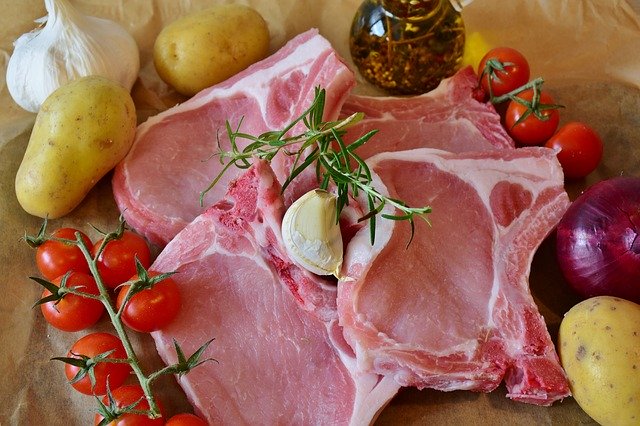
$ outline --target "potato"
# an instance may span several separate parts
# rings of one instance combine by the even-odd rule
[[[72,211],[82,200],[93,186],[125,156],[132,145],[137,123],[135,106],[129,93],[117,83],[100,76],[89,76],[71,82],[54,91],[43,103],[38,113],[26,151],[15,178],[15,190],[19,202],[26,212],[39,217],[58,218]]]
[[[596,421],[603,425],[640,425],[640,305],[623,299],[607,296],[597,296],[582,302],[572,308],[564,317],[559,330],[559,352],[562,364],[570,381],[570,387],[575,399],[582,409]]]
[[[225,80],[266,56],[269,51],[269,32],[266,23],[258,12],[247,6],[235,4],[215,6],[186,16],[171,23],[162,30],[155,41],[153,54],[154,64],[160,77],[180,93],[189,96],[193,95],[203,89]]]

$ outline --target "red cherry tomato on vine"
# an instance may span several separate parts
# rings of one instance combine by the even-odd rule
[[[151,255],[149,247],[143,237],[129,230],[125,230],[121,239],[109,241],[97,260],[98,271],[105,285],[110,288],[114,288],[127,281],[136,274],[135,258],[137,258],[146,269],[151,265]],[[102,243],[102,239],[95,243],[93,250],[94,257]]]
[[[559,114],[557,108],[541,110],[540,113],[548,119],[542,120],[536,117],[533,112],[527,115],[522,121],[518,122],[528,111],[528,107],[516,101],[510,101],[505,114],[505,127],[509,134],[513,137],[515,141],[523,145],[531,146],[544,144],[555,132],[559,123]],[[555,100],[546,92],[540,91],[539,105],[553,105]],[[531,102],[533,97],[533,89],[520,92],[517,97],[526,101]]]
[[[93,367],[96,382],[93,388],[88,374],[80,380],[72,384],[75,389],[83,394],[92,395],[106,395],[107,377],[109,384],[109,388],[114,389],[123,384],[132,371],[131,366],[126,363],[100,362]],[[108,358],[121,359],[127,359],[126,352],[119,338],[113,334],[107,333],[93,333],[87,335],[76,341],[70,350],[67,356],[80,358],[79,355],[84,355],[91,358],[103,353],[113,350]],[[80,368],[69,364],[65,364],[65,374],[70,381],[76,376]]]
[[[135,294],[128,302],[124,310],[121,318],[125,325],[134,330],[141,332],[152,332],[163,328],[171,322],[177,315],[181,305],[180,294],[176,283],[170,276],[156,283],[150,288],[141,291]],[[124,285],[119,291],[117,299],[117,308],[120,309],[129,290],[130,285]],[[149,276],[157,276],[159,273],[150,271]]]
[[[114,399],[118,407],[125,407],[139,401],[135,406],[135,410],[149,410],[149,403],[144,397],[143,389],[138,385],[125,385],[116,389],[111,392]],[[129,414],[127,413],[107,424],[110,426],[159,426],[164,425],[164,417],[153,419],[141,414]],[[98,425],[104,418],[101,414],[96,414],[94,418],[94,424]],[[106,395],[103,399],[103,403],[108,406],[110,404]],[[161,414],[164,410],[162,404],[158,402]]]
[[[193,414],[187,413],[183,413],[174,416],[169,419],[165,425],[166,426],[208,426],[207,422],[203,420],[199,417]]]
[[[80,272],[89,273],[89,267],[83,254],[78,246],[57,241],[48,240],[38,246],[36,253],[36,261],[37,267],[41,274],[49,280],[53,280],[71,270]],[[81,237],[87,247],[91,248],[91,241],[87,235],[73,228],[61,228],[54,231],[50,237],[72,240],[76,240],[75,232],[80,232]]]
[[[501,96],[514,90],[524,85],[529,81],[530,75],[530,68],[527,60],[520,52],[512,48],[506,47],[497,47],[489,51],[482,59],[479,65],[478,73],[481,77],[481,85],[483,89],[487,94],[491,93],[496,97]],[[502,70],[495,67],[502,67]],[[489,67],[487,70],[487,63]]]
[[[74,332],[85,329],[95,324],[101,317],[104,311],[104,306],[101,301],[68,293],[57,301],[51,301],[40,305],[44,318],[54,327],[64,331]],[[99,290],[93,277],[85,273],[72,271],[67,277],[66,284],[66,288],[77,287],[78,291],[95,295],[99,295]],[[64,277],[64,276],[55,279],[51,281],[59,287]],[[52,295],[48,289],[44,289],[42,298]]]
[[[603,144],[601,139],[596,132],[584,123],[576,122],[570,122],[559,129],[557,133],[550,138],[545,145],[550,148],[559,150],[557,157],[563,169],[565,176],[570,179],[575,179],[584,177],[596,169],[602,158],[603,152]]]

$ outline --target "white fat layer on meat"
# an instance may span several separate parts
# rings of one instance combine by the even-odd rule
[[[373,246],[370,245],[370,230],[371,222],[368,220],[363,228],[358,231],[349,243],[344,258],[344,264],[355,265],[366,265],[371,266],[373,261],[387,244],[393,233],[397,221],[381,218],[382,214],[395,214],[395,208],[387,203],[378,216],[376,223],[375,241]],[[388,190],[378,175],[374,172],[375,163],[370,163],[369,166],[371,170],[371,186],[375,188],[381,195],[389,196]],[[365,194],[361,191],[359,195],[358,202],[363,206],[368,206]],[[367,271],[361,271],[357,275],[364,275]],[[369,247],[369,250],[362,250],[361,247]],[[350,277],[350,271],[346,270],[346,274]]]
[[[367,419],[375,419],[377,415],[386,405],[390,401],[389,396],[397,393],[401,386],[392,374],[383,376],[371,373],[365,373],[360,361],[360,357],[354,357],[350,347],[344,347],[348,344],[344,341],[337,341],[335,333],[332,329],[338,323],[332,322],[325,323],[331,341],[336,351],[342,362],[351,374],[358,377],[356,383],[356,391],[353,414],[349,426],[369,426],[369,423],[362,420]],[[357,354],[363,352],[356,347],[353,351]]]
[[[242,93],[255,100],[260,106],[259,110],[265,123],[269,124],[269,109],[266,104],[269,98],[271,79],[286,80],[288,75],[294,72],[302,72],[307,75],[318,57],[318,52],[325,52],[332,49],[327,40],[322,37],[313,37],[305,43],[297,45],[290,55],[284,60],[272,63],[267,67],[260,69],[262,80],[266,84],[244,84],[244,79],[240,79],[229,86],[223,83],[206,90],[191,98],[188,102],[177,105],[156,115],[150,117],[144,122],[138,126],[136,133],[136,139],[142,139],[147,131],[165,119],[181,113],[196,110],[209,104],[235,97]],[[137,144],[132,145],[131,152],[135,151]],[[290,111],[294,109],[296,104],[291,104]],[[258,62],[256,66],[261,66]]]
[[[291,61],[285,60],[273,63],[267,68],[261,69],[262,80],[269,83],[272,79],[286,80],[288,75],[294,72],[301,72],[307,75],[318,57],[318,52],[324,52],[331,47],[325,38],[315,37],[304,44],[298,45],[287,58]],[[185,111],[194,110],[216,101],[218,99],[223,100],[238,96],[239,93],[244,93],[248,97],[256,100],[260,106],[260,110],[264,121],[269,124],[267,103],[272,87],[268,84],[257,85],[243,84],[234,84],[230,86],[217,86],[205,95],[197,96],[188,105],[182,104],[173,109],[171,115]],[[159,114],[146,122],[145,127],[153,124],[163,119],[163,114]],[[296,105],[291,104],[291,110]]]

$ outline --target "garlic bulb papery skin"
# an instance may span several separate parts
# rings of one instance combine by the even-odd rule
[[[133,37],[119,24],[110,20],[84,15],[77,10],[66,0],[44,0],[48,15],[35,22],[46,22],[45,26],[22,35],[14,43],[14,50],[7,67],[6,80],[9,93],[18,105],[31,112],[38,112],[43,101],[55,90],[66,83],[81,77],[92,75],[99,75],[117,82],[130,91],[138,75],[140,66],[139,49]]]
[[[293,203],[285,213],[282,224],[282,235],[285,247],[289,255],[295,263],[313,273],[320,275],[333,275],[339,278],[343,257],[343,247],[340,227],[336,220],[337,199],[335,195],[321,189],[317,189],[308,192]]]

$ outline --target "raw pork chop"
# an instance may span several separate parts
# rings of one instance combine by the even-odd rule
[[[367,160],[377,176],[375,185],[414,206],[432,205],[431,226],[417,219],[415,238],[408,248],[410,229],[407,223],[379,220],[374,248],[369,243],[368,226],[353,237],[346,253],[344,273],[355,280],[339,282],[338,308],[346,339],[354,348],[360,369],[394,377],[402,385],[448,390],[462,389],[488,391],[495,389],[504,378],[510,399],[546,406],[570,394],[568,385],[544,322],[529,292],[528,276],[534,251],[559,220],[569,203],[563,188],[563,174],[553,151],[543,148],[519,149],[460,154],[424,149],[380,154]]]
[[[375,374],[357,372],[353,353],[344,340],[337,322],[336,287],[327,283],[295,266],[287,256],[280,235],[280,225],[284,208],[276,178],[266,163],[258,162],[230,187],[229,196],[199,216],[168,244],[151,269],[162,271],[178,271],[174,276],[180,287],[183,303],[179,316],[169,327],[153,334],[160,355],[168,364],[176,361],[172,341],[174,337],[189,355],[202,343],[216,337],[206,355],[219,360],[201,365],[179,380],[196,411],[212,424],[231,424],[368,425],[400,387],[391,377],[383,378]]]
[[[239,169],[233,167],[206,197],[203,208],[199,203],[199,193],[206,188],[222,167],[219,159],[210,157],[218,151],[218,138],[223,149],[229,150],[224,121],[228,120],[232,128],[236,128],[242,118],[241,131],[255,135],[271,130],[281,129],[309,107],[314,96],[314,89],[319,86],[326,89],[325,119],[331,120],[336,118],[343,102],[355,82],[352,72],[346,67],[327,41],[314,30],[310,30],[293,39],[276,53],[224,82],[204,90],[191,99],[156,116],[139,126],[134,144],[126,158],[117,166],[113,179],[113,189],[116,201],[126,220],[135,229],[157,244],[164,245],[208,206],[222,198],[228,182],[239,175]],[[272,163],[281,182],[286,176],[291,158],[283,155]],[[241,150],[249,141],[238,139]],[[298,192],[291,195],[294,199]]]
[[[380,130],[369,142],[358,149],[358,153],[364,158],[383,152],[405,150],[417,148],[435,148],[454,152],[475,151],[514,148],[514,142],[505,131],[500,122],[500,118],[491,104],[479,102],[474,97],[474,90],[477,85],[477,77],[471,68],[467,67],[459,71],[453,76],[442,81],[436,89],[423,95],[412,97],[368,97],[351,94],[343,106],[340,116],[347,116],[358,111],[365,112],[365,119],[349,130],[347,141],[374,129]]]

